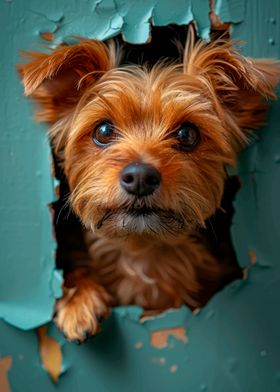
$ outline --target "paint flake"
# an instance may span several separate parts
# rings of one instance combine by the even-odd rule
[[[135,343],[134,347],[137,349],[141,349],[143,346],[143,342],[139,341]]]
[[[12,357],[8,356],[6,357],[0,358],[0,382],[1,392],[11,392],[11,391],[8,379],[8,373],[12,366]]]
[[[150,344],[154,347],[158,349],[160,349],[165,348],[169,346],[168,341],[169,337],[173,337],[185,343],[189,342],[188,341],[188,338],[186,334],[186,331],[184,327],[174,327],[176,328],[161,329],[163,330],[153,331],[150,335]]]
[[[40,356],[42,363],[42,365],[46,370],[49,374],[53,382],[58,383],[58,378],[62,371],[62,353],[61,348],[58,342],[54,338],[47,335],[47,326],[43,326],[39,328],[38,327],[37,331],[39,342],[39,350]]]
[[[175,363],[174,365],[172,365],[169,369],[170,372],[172,373],[176,373],[178,369],[178,367]]]

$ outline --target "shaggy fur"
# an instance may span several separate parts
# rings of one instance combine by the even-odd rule
[[[185,303],[194,308],[200,305],[200,292],[225,274],[222,266],[208,250],[200,236],[199,228],[220,206],[226,175],[225,166],[235,164],[240,150],[247,143],[250,131],[263,125],[267,104],[263,98],[275,98],[273,90],[279,78],[280,70],[279,64],[272,60],[254,60],[241,56],[231,42],[221,40],[208,44],[202,41],[194,42],[194,33],[190,31],[182,63],[174,64],[162,62],[151,69],[141,66],[119,66],[119,51],[113,44],[84,39],[72,46],[61,46],[48,53],[27,52],[28,62],[18,66],[25,88],[25,94],[32,97],[38,105],[37,120],[49,123],[52,142],[57,152],[62,155],[62,163],[71,191],[69,203],[84,225],[84,234],[89,256],[88,260],[77,262],[76,268],[65,277],[64,297],[58,300],[56,308],[56,322],[68,338],[83,341],[85,334],[95,334],[99,328],[99,318],[107,316],[112,305],[137,304],[147,310],[159,311],[171,307],[178,307]],[[161,186],[151,195],[139,198],[125,192],[120,185],[119,177],[122,169],[131,162],[144,162],[152,165],[161,173]],[[200,142],[192,152],[178,150],[174,132],[185,122],[195,124],[200,133]],[[109,119],[115,126],[115,140],[106,148],[100,148],[92,142],[92,133],[102,119]],[[137,216],[132,212],[139,207],[150,207],[151,214]]]

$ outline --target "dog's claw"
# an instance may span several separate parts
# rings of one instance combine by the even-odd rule
[[[89,331],[85,331],[83,335],[83,342],[85,342],[90,338],[91,334],[90,335]]]

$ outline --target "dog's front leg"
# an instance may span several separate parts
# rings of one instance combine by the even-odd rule
[[[68,340],[73,341],[82,342],[91,336],[97,333],[100,329],[100,321],[108,316],[110,312],[110,306],[111,300],[110,296],[103,287],[96,282],[94,275],[91,269],[87,267],[79,267],[66,275],[63,288],[63,296],[57,300],[54,320],[59,329],[63,332]]]

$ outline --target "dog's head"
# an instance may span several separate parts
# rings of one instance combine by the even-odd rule
[[[93,40],[81,39],[77,45],[59,47],[48,54],[29,52],[30,61],[18,67],[27,93],[41,106],[36,119],[52,124],[50,133],[57,150],[63,150],[64,169],[71,189],[70,202],[85,225],[100,234],[108,236],[147,235],[167,236],[182,233],[202,223],[219,208],[223,192],[226,166],[235,164],[238,152],[247,143],[249,131],[262,125],[267,105],[263,98],[275,98],[273,91],[279,77],[280,67],[275,61],[263,60],[251,60],[240,55],[229,42],[218,41],[208,44],[201,41],[195,43],[191,32],[185,51],[182,63],[173,65],[164,62],[149,69],[139,66],[118,66],[118,50],[112,45]]]

